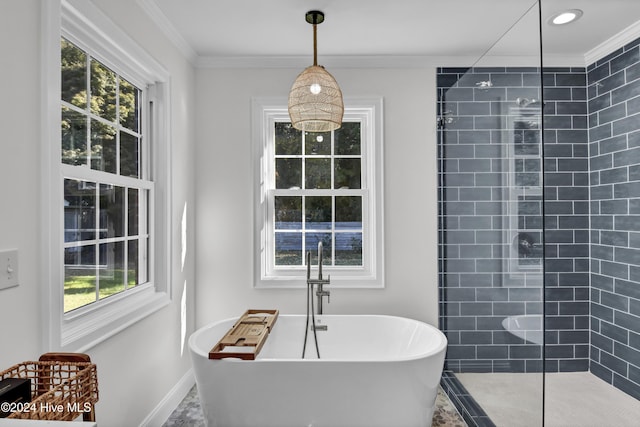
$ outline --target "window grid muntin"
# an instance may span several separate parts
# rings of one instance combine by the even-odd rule
[[[272,265],[275,270],[288,269],[301,269],[305,266],[307,250],[312,252],[312,263],[317,255],[317,248],[306,248],[306,235],[323,233],[331,235],[331,264],[322,263],[326,266],[338,269],[352,269],[364,268],[367,262],[367,234],[365,228],[365,212],[367,189],[363,186],[366,184],[365,169],[363,165],[363,154],[364,148],[362,130],[363,124],[361,120],[350,120],[349,123],[360,123],[360,154],[343,154],[339,155],[335,153],[335,131],[321,133],[330,135],[330,154],[307,154],[307,138],[316,133],[306,132],[301,132],[301,154],[276,154],[276,129],[277,123],[289,123],[284,119],[275,119],[270,126],[270,132],[273,143],[272,150],[272,186],[269,199],[269,216],[271,223],[270,232],[272,236],[270,240],[271,252],[273,256],[271,260]],[[361,227],[349,229],[336,229],[335,221],[336,209],[335,198],[343,196],[357,196],[361,198]],[[301,229],[276,229],[275,197],[301,197]],[[358,265],[336,265],[336,235],[344,233],[360,233],[362,240],[362,263]],[[276,234],[302,234],[302,264],[298,265],[276,263]],[[306,197],[324,197],[331,197],[331,229],[307,228]],[[299,189],[277,189],[275,184],[276,164],[277,159],[295,159],[301,159],[301,185]],[[360,189],[345,189],[335,188],[335,159],[344,159],[360,159]],[[306,159],[330,159],[330,188],[306,188]]]
[[[101,301],[106,297],[100,297],[100,268],[109,268],[109,264],[101,265],[101,246],[121,242],[124,246],[124,257],[122,264],[124,271],[123,283],[124,288],[121,293],[148,282],[149,266],[147,262],[148,256],[148,244],[151,238],[148,232],[146,208],[149,200],[150,189],[141,187],[117,186],[123,189],[124,194],[122,212],[124,212],[123,237],[100,237],[101,211],[101,185],[113,185],[108,183],[87,181],[82,178],[70,178],[65,176],[63,180],[70,180],[95,186],[95,205],[93,210],[94,238],[81,240],[64,241],[63,250],[66,255],[66,250],[70,248],[77,248],[94,247],[95,252],[93,268],[95,273],[94,282],[95,301],[69,310],[64,309],[66,313]],[[129,200],[127,196],[130,189],[138,189],[138,234],[129,235]],[[137,270],[138,282],[129,287],[129,244],[132,240],[138,242]],[[64,268],[65,286],[67,275],[67,268],[71,266],[65,263]],[[72,266],[84,267],[76,264]],[[112,294],[107,297],[116,295]]]
[[[143,159],[148,157],[148,142],[143,136],[145,118],[151,108],[146,107],[146,90],[140,89],[136,83],[122,75],[100,59],[92,51],[67,37],[61,37],[61,44],[66,41],[85,54],[85,79],[86,101],[83,109],[60,98],[61,111],[66,108],[83,116],[86,128],[86,154],[85,164],[79,165],[65,164],[60,150],[60,164],[63,182],[67,180],[73,180],[95,186],[94,227],[95,239],[68,241],[63,237],[63,253],[69,248],[94,247],[95,289],[95,301],[67,310],[63,307],[64,314],[98,304],[105,299],[100,297],[100,246],[121,242],[124,247],[124,258],[122,266],[124,270],[124,290],[116,293],[117,295],[149,282],[150,267],[149,262],[150,222],[148,206],[153,197],[153,182],[149,181],[150,172],[148,162]],[[114,100],[115,104],[114,121],[110,121],[91,111],[92,98],[91,87],[91,61],[95,61],[116,75],[116,83]],[[100,237],[100,189],[102,185],[122,187],[124,195],[122,211],[124,224],[123,237]],[[115,173],[92,168],[92,149],[91,142],[92,128],[91,124],[94,120],[111,127],[115,128],[116,153],[115,157],[116,169]],[[126,80],[137,93],[135,97],[136,106],[135,110],[138,133],[122,124],[120,106],[120,80]],[[121,161],[120,138],[121,132],[129,134],[137,140],[137,159],[138,177],[120,175],[121,169]],[[138,235],[128,235],[129,207],[129,189],[138,190]],[[129,244],[132,240],[138,243],[137,267],[138,283],[129,288],[128,268]],[[66,294],[67,265],[63,260],[63,295]],[[66,226],[62,227],[66,234]]]
[[[121,73],[113,70],[115,68],[102,59],[90,49],[84,46],[72,37],[64,36],[61,39],[61,47],[63,41],[72,45],[84,53],[85,57],[85,85],[86,95],[84,108],[81,108],[69,102],[62,99],[60,101],[63,108],[67,108],[83,115],[87,117],[86,136],[87,152],[89,156],[87,159],[87,166],[91,167],[91,120],[96,120],[106,125],[114,127],[116,131],[116,174],[120,175],[120,132],[124,132],[138,139],[138,167],[140,179],[149,179],[147,174],[142,173],[149,168],[142,168],[143,155],[141,153],[148,151],[143,149],[143,144],[142,125],[144,108],[145,90],[140,88],[145,85],[136,83],[134,79],[129,78]],[[91,92],[91,77],[92,73],[91,64],[92,60],[97,62],[112,72],[116,75],[115,100],[115,108],[114,121],[110,121],[91,111],[91,100],[93,96]],[[136,117],[137,125],[139,131],[137,132],[121,124],[120,88],[121,80],[124,80],[132,86],[137,92],[135,99],[138,105]]]
[[[362,147],[346,147],[351,152],[356,149],[362,153],[362,187],[365,192],[362,202],[363,206],[363,266],[356,268],[347,265],[327,268],[327,273],[331,274],[332,284],[352,288],[385,288],[384,261],[384,219],[383,200],[384,196],[383,139],[383,101],[381,97],[351,98],[345,101],[345,114],[343,122],[356,121],[361,122],[361,133],[358,140]],[[267,289],[304,287],[304,267],[275,269],[273,265],[273,218],[274,164],[273,160],[275,147],[273,133],[274,121],[289,121],[285,98],[256,97],[252,99],[252,130],[254,177],[254,231],[253,235],[254,287]]]

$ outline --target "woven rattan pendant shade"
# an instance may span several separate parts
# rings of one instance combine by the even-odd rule
[[[312,23],[314,31],[314,64],[301,72],[294,82],[289,94],[288,108],[292,126],[297,129],[310,132],[325,132],[337,129],[341,126],[344,108],[341,90],[333,76],[322,67],[317,65],[317,58],[316,25],[324,20],[323,12],[311,11],[306,14],[307,22]]]
[[[293,127],[304,131],[315,132],[324,132],[334,130],[341,126],[344,109],[341,90],[333,76],[322,67],[315,65],[307,68],[297,77],[290,91],[288,105],[289,113]],[[317,89],[322,88],[316,95]]]

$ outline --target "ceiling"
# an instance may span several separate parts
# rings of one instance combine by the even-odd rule
[[[247,0],[137,0],[177,45],[194,61],[213,60],[218,62],[270,58],[304,58],[308,63],[312,54],[312,27],[304,19],[307,10],[317,9],[325,12],[325,22],[318,26],[318,62],[323,63],[322,58],[397,58],[401,57],[428,58],[477,58],[487,52],[496,56],[536,55],[539,47],[538,30],[538,5],[531,0]],[[580,58],[596,55],[597,47],[621,32],[633,33],[631,37],[640,37],[640,0],[542,0],[544,53],[550,56]],[[576,8],[583,10],[585,15],[575,23],[553,28],[544,21],[556,11]]]

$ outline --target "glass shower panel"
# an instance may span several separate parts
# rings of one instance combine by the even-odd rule
[[[540,64],[539,9],[537,2],[522,2],[522,9],[496,43],[478,60],[466,67],[438,69],[439,145],[440,275],[441,327],[449,340],[443,386],[470,426],[540,426],[543,420],[543,345],[544,279],[543,160],[542,80]]]
[[[614,0],[602,9],[588,0],[577,0],[571,4],[571,9],[580,9],[578,21],[555,26],[550,21],[561,9],[554,0],[541,0],[544,75],[545,181],[545,282],[546,304],[545,419],[550,426],[563,421],[564,408],[571,407],[572,423],[578,425],[637,425],[640,418],[640,237],[640,39],[640,3],[635,0]],[[580,398],[572,401],[567,390],[580,390]]]

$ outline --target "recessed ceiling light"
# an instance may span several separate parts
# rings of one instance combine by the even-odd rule
[[[562,25],[570,23],[575,21],[583,15],[583,11],[578,9],[570,9],[572,10],[567,10],[557,13],[550,18],[548,22],[554,25]]]

